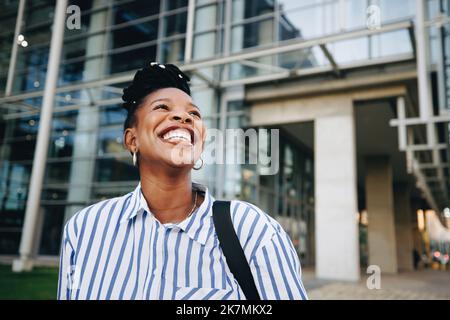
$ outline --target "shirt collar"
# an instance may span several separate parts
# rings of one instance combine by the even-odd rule
[[[208,188],[201,184],[192,181],[192,189],[197,191],[204,196],[204,200],[201,205],[197,208],[191,216],[177,224],[165,224],[166,227],[177,227],[184,231],[192,239],[204,245],[211,234],[213,230],[212,209],[212,205],[215,199],[209,192]],[[142,193],[141,187],[141,183],[139,182],[136,188],[131,194],[123,216],[119,223],[127,221],[144,212],[146,212],[153,216]]]

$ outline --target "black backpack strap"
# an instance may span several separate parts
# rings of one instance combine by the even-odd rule
[[[230,211],[230,201],[219,201],[215,200],[213,204],[213,219],[216,232],[218,237],[219,243],[226,259],[228,267],[238,282],[245,295],[248,300],[260,300],[260,297],[256,287],[254,279],[249,265],[232,223]]]

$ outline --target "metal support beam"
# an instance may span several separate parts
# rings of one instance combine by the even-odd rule
[[[423,120],[422,118],[407,118],[402,121],[403,124],[408,126],[413,125],[418,125],[422,124],[425,125],[428,123],[441,123],[450,122],[450,115],[439,115],[441,116],[436,116],[428,118],[427,120]],[[401,122],[397,119],[393,119],[391,120],[390,121],[390,125],[393,126],[399,126]]]
[[[277,66],[278,65],[271,65],[253,61],[249,60],[243,60],[239,62],[243,65],[245,65],[250,67],[257,68],[267,70],[271,72],[282,72],[289,71],[289,69]]]
[[[401,150],[406,150],[407,144],[407,135],[406,128],[403,124],[406,117],[405,100],[405,98],[401,96],[400,95],[397,99],[397,119],[401,125],[400,124],[397,128],[398,132],[399,148]]]
[[[19,2],[16,22],[13,42],[12,45],[10,62],[8,72],[6,85],[5,92],[5,96],[10,96],[12,92],[13,83],[14,79],[14,75],[17,61],[18,49],[19,46],[17,42],[21,29],[24,12],[25,4],[25,0],[20,0]]]
[[[425,0],[416,0],[416,29],[415,36],[416,34],[417,62],[418,82],[419,112],[420,118],[425,120],[433,115],[431,92],[428,70],[428,61],[429,56],[428,45],[429,43],[427,33],[428,31],[425,26],[426,15]],[[427,138],[428,142],[433,138],[431,132],[432,130],[428,129],[429,136]]]
[[[185,64],[190,62],[192,58],[192,51],[193,45],[194,31],[195,9],[195,0],[189,0],[188,3],[187,18],[186,35],[185,46],[184,61]]]
[[[219,82],[209,78],[209,77],[205,75],[201,72],[197,70],[191,72],[203,81],[211,88],[216,89],[220,88],[220,84]]]
[[[13,271],[19,272],[33,269],[32,266],[33,245],[35,241],[36,229],[35,227],[39,217],[40,207],[40,200],[46,164],[46,160],[51,129],[52,114],[54,102],[55,91],[57,84],[63,39],[64,34],[67,0],[58,0],[56,4],[50,50],[46,77],[45,88],[42,104],[39,127],[30,182],[28,190],[28,194],[25,217],[20,246],[20,259],[13,261]]]
[[[336,76],[341,77],[341,73],[339,68],[334,58],[330,52],[329,51],[325,44],[320,44],[319,46],[326,57],[329,61],[332,66]]]
[[[437,212],[439,212],[439,210],[434,198],[426,181],[425,177],[422,172],[419,168],[419,164],[418,161],[414,160],[412,164],[413,170],[417,179],[417,186],[423,191],[425,199],[426,199],[431,208]]]
[[[415,35],[414,28],[412,25],[408,28],[409,39],[410,37],[411,44],[413,51],[414,57],[417,58],[417,51]]]

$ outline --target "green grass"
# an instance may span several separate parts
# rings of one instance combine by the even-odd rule
[[[0,265],[0,299],[56,299],[58,275],[58,268],[42,267],[35,267],[32,272],[16,273],[12,273],[10,265]]]

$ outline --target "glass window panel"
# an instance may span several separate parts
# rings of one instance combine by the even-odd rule
[[[172,15],[164,17],[164,26],[163,30],[164,32],[164,36],[167,37],[178,34],[182,34],[186,32],[187,14],[187,12],[183,12],[181,13]]]
[[[113,106],[109,106],[102,108],[102,110],[100,114],[100,126],[120,124],[121,126],[124,122],[126,117],[127,111],[120,105],[117,105]]]
[[[296,0],[277,0],[280,6],[280,10],[289,10],[296,9],[300,7],[304,7],[321,5],[326,0],[304,0],[300,1]],[[361,1],[363,0],[358,0]]]
[[[123,131],[121,127],[117,128],[113,128],[111,129],[107,128],[103,128],[99,130],[98,137],[98,155],[102,155],[106,154],[117,153],[125,152],[126,150],[123,145]]]
[[[196,5],[198,6],[208,3],[215,2],[219,2],[219,3],[223,1],[221,0],[196,0]]]
[[[136,69],[141,68],[144,61],[154,61],[156,58],[156,46],[152,45],[144,48],[141,48],[119,53],[112,54],[110,60],[111,61],[109,73],[112,74]]]
[[[131,155],[126,158],[120,157],[116,158],[112,158],[98,159],[96,160],[94,181],[100,182],[125,181],[139,181],[139,173],[137,169],[132,165]],[[97,192],[96,187],[93,192]]]
[[[218,15],[218,4],[202,7],[196,10],[196,12],[194,30],[198,32],[201,31],[210,30],[210,29],[215,27],[216,25],[220,23]]]
[[[61,229],[62,231],[64,220],[64,213],[65,205],[53,205],[51,206],[44,206],[44,218],[41,235],[41,240],[39,250],[39,254],[46,255],[59,255],[60,251],[60,246],[62,234]]]
[[[36,140],[36,136],[27,135],[25,138],[11,143],[10,153],[9,157],[9,161],[22,161],[31,160],[33,159]]]
[[[166,11],[172,10],[180,8],[185,7],[188,5],[188,0],[167,0],[165,1],[166,7]]]
[[[96,61],[100,62],[102,58],[89,58],[86,60],[81,60],[73,62],[67,63],[63,63],[61,66],[59,75],[60,79],[58,85],[68,84],[82,80],[83,80],[85,73],[85,69],[86,61],[93,62],[91,61]],[[101,75],[100,73],[98,79]],[[89,80],[94,80],[93,78]]]
[[[320,47],[315,46],[315,47],[298,50],[279,54],[278,60],[279,66],[286,68],[292,69],[296,69],[300,68],[304,69],[308,68],[328,65],[330,64],[328,58],[324,54]]]
[[[160,0],[152,0],[150,6],[148,1],[129,1],[123,4],[118,5],[114,7],[115,24],[125,23],[140,18],[153,15],[159,13],[160,4]]]
[[[265,75],[270,74],[275,72],[271,69],[263,67],[265,65],[269,66],[274,65],[275,56],[264,57],[250,60],[240,63],[231,63],[229,72],[231,80],[239,79],[247,77]]]
[[[27,2],[25,8],[25,17],[26,25],[30,26],[31,25],[39,24],[47,21],[51,21],[53,19],[55,4],[55,0],[49,0],[43,5],[37,6],[33,6],[37,3],[33,2]]]
[[[52,31],[51,33],[51,25],[49,24],[50,25],[39,26],[41,27],[36,27],[31,30],[27,30],[23,31],[24,39],[28,42],[28,46],[26,50],[30,50],[33,46],[38,46],[42,47],[43,43],[49,45],[50,43]]]
[[[128,27],[117,29],[112,31],[112,41],[113,43],[112,48],[117,48],[149,41],[156,40],[158,35],[158,20],[156,19],[150,21],[133,25]]]
[[[0,197],[0,210],[19,210],[24,209],[31,171],[31,164],[25,164],[13,162],[5,163],[2,164],[0,175],[2,183],[0,186],[1,199]]]
[[[231,52],[237,52],[243,49],[258,46],[264,45],[273,42],[273,18],[269,18],[261,21],[249,23],[242,25],[236,26],[232,28],[231,37]]]
[[[398,31],[375,35],[371,38],[372,44],[372,57],[375,58],[383,57],[391,55],[411,53],[412,51],[411,42],[407,30],[398,30]]]
[[[103,200],[115,197],[122,196],[134,190],[135,189],[138,182],[137,178],[134,183],[133,181],[130,185],[117,185],[117,186],[109,184],[103,184],[96,186],[93,190],[93,197],[91,200],[92,203],[102,200]],[[129,180],[132,181],[134,180]]]
[[[210,32],[197,35],[194,36],[193,53],[193,59],[203,59],[207,58],[212,57],[220,52],[219,39],[219,32]]]
[[[327,47],[332,54],[337,64],[343,63],[347,63],[360,60],[369,59],[369,44],[368,39],[366,36],[365,38],[353,39],[338,42],[327,45]]]
[[[0,91],[5,91],[6,87],[7,78],[5,77],[0,76]],[[1,60],[1,56],[0,58]]]
[[[309,7],[304,7],[291,11],[284,11],[280,12],[280,21],[281,29],[286,29],[284,37],[280,40],[286,40],[289,35],[305,39],[318,37],[324,35],[334,33],[339,31],[338,15],[336,13],[338,9],[336,2],[324,5]]]
[[[354,29],[366,27],[366,23],[367,15],[366,11],[368,6],[367,0],[345,0],[345,16],[341,18],[341,22],[340,22],[345,29]]]
[[[20,225],[12,227],[6,228],[1,227],[3,231],[0,234],[0,255],[17,255],[19,248],[21,239],[22,227],[22,222]],[[10,213],[2,212],[2,216],[13,215]]]
[[[8,33],[12,34],[15,28],[16,21],[16,17],[17,7],[14,13],[14,14],[7,16],[0,17],[0,33],[3,34]],[[0,14],[6,12],[6,10],[2,8],[2,4],[0,4]]]
[[[88,10],[92,8],[92,4],[94,0],[70,0],[69,3],[71,5],[76,5],[80,7],[81,11],[86,10]],[[101,4],[101,2],[103,2],[103,4],[106,4],[106,1],[104,0],[100,2],[96,0],[96,4],[97,6]]]
[[[59,158],[64,157],[68,157],[72,156],[74,144],[74,138],[73,134],[70,134],[64,130],[63,134],[56,134],[52,135],[49,146],[48,157],[53,158],[57,157]]]
[[[202,117],[205,122],[205,118],[214,114],[217,114],[218,110],[217,98],[216,98],[214,90],[210,89],[206,89],[208,90],[194,91],[192,92],[192,96],[195,104],[200,107]]]
[[[82,39],[67,41],[64,43],[62,53],[62,59],[64,60],[71,59],[79,57],[82,57],[86,55],[86,46],[87,38],[82,38]]]
[[[6,76],[8,71],[9,65],[9,61],[11,53],[11,44],[13,39],[13,35],[9,36],[0,37],[0,74]]]
[[[394,20],[397,20],[415,15],[416,4],[416,0],[380,0],[379,5],[381,10],[380,15],[381,21],[382,23]]]
[[[232,7],[232,22],[236,22],[245,19],[269,13],[274,12],[275,0],[260,1],[262,0],[233,0]]]
[[[63,161],[61,162],[55,162],[47,164],[46,171],[46,173],[45,184],[58,183],[67,183],[69,182],[72,163],[69,161]]]
[[[168,41],[161,44],[162,57],[163,63],[171,63],[180,62],[184,60],[185,41],[184,37],[183,39],[171,41]]]

